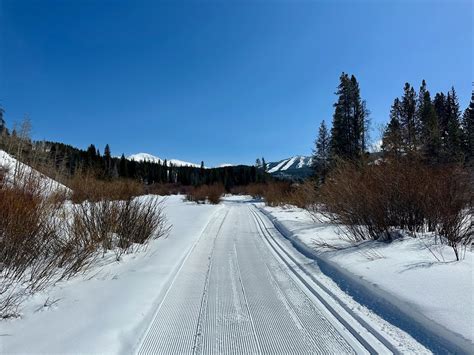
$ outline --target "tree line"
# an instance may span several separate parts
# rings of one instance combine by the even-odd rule
[[[429,164],[444,164],[455,163],[472,165],[474,160],[474,92],[469,107],[462,113],[456,92],[453,86],[447,93],[437,93],[432,97],[424,79],[417,93],[412,85],[408,83],[404,85],[402,97],[394,99],[390,112],[389,121],[384,130],[381,147],[381,151],[384,158],[395,158],[406,157],[420,159]],[[336,93],[337,98],[332,119],[332,126],[329,131],[324,119],[321,123],[313,152],[313,167],[319,182],[323,182],[329,171],[338,159],[355,161],[368,156],[368,146],[369,112],[364,101],[361,97],[359,85],[355,76],[342,73]]]
[[[263,164],[252,166],[241,165],[216,168],[205,168],[202,161],[200,167],[182,166],[176,166],[166,160],[162,162],[138,161],[128,159],[122,154],[120,158],[114,157],[108,144],[104,148],[103,153],[93,144],[84,150],[59,142],[43,141],[33,141],[29,138],[30,124],[27,119],[20,127],[15,127],[10,132],[5,123],[4,110],[0,108],[0,148],[17,157],[18,159],[34,166],[59,180],[63,177],[71,177],[77,174],[92,174],[96,177],[103,180],[112,180],[121,178],[138,180],[147,185],[158,184],[177,184],[187,186],[222,184],[229,191],[232,187],[262,182],[269,179],[265,170],[266,165],[263,159]]]

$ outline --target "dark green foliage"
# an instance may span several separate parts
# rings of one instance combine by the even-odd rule
[[[474,159],[474,93],[473,91],[469,107],[465,110],[462,121],[462,132],[464,153],[467,160],[471,163]]]
[[[404,93],[401,99],[400,104],[400,120],[402,131],[402,135],[404,143],[405,148],[410,151],[414,151],[418,148],[419,141],[420,123],[416,114],[416,93],[413,87],[409,83],[405,83],[404,89]]]
[[[352,159],[359,159],[366,150],[366,136],[368,112],[365,105],[365,102],[361,99],[359,86],[355,76],[349,77],[347,73],[342,73],[336,95],[338,95],[338,101],[334,104],[335,110],[333,116],[333,123],[331,131],[331,149],[333,158]]]
[[[449,161],[462,161],[463,157],[462,146],[462,135],[460,123],[461,118],[461,114],[459,104],[455,90],[452,88],[448,93],[446,103],[446,132],[444,145],[445,151],[446,156]]]
[[[426,82],[423,80],[418,96],[417,107],[417,120],[420,125],[420,141],[422,145],[423,152],[422,152],[425,158],[433,162],[439,162],[441,151],[441,138],[437,114],[429,92],[426,87]]]
[[[0,136],[6,129],[6,124],[4,118],[4,110],[1,106],[0,109]]]
[[[323,120],[320,126],[317,139],[315,142],[315,148],[313,149],[312,162],[312,166],[315,175],[319,182],[323,182],[329,170],[330,159],[331,155],[330,136],[324,120]]]
[[[404,145],[402,136],[401,115],[401,110],[400,101],[397,97],[392,105],[390,113],[390,119],[389,123],[386,128],[383,136],[382,145],[382,150],[385,155],[393,157],[401,157],[404,151]]]
[[[385,130],[383,137],[382,149],[385,156],[398,157],[406,155],[414,155],[431,164],[444,163],[461,163],[465,161],[465,156],[468,149],[467,139],[469,127],[469,121],[466,115],[462,125],[459,105],[456,93],[453,87],[447,94],[437,93],[433,101],[425,83],[423,79],[418,95],[409,83],[405,84],[402,99],[395,99],[390,112],[390,121]]]

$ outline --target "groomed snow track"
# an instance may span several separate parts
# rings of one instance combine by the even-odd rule
[[[228,202],[212,219],[180,268],[158,307],[148,328],[139,342],[136,350],[137,354],[331,354],[396,353],[396,349],[372,328],[350,313],[334,296],[315,282],[274,237],[275,230],[266,216],[249,203]]]

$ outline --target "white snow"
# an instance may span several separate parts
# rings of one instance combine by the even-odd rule
[[[474,265],[473,252],[467,250],[464,259],[456,263],[452,250],[444,245],[434,245],[432,239],[427,236],[419,238],[408,237],[388,243],[368,241],[356,248],[348,242],[341,240],[340,231],[336,226],[326,223],[315,222],[306,211],[288,206],[284,208],[264,207],[265,211],[269,212],[275,219],[275,223],[282,228],[284,232],[294,245],[299,245],[318,260],[328,264],[332,270],[336,270],[334,275],[344,275],[344,282],[351,282],[366,289],[374,297],[394,305],[402,311],[401,317],[409,316],[435,333],[458,344],[463,344],[464,348],[474,347],[474,279],[473,275]],[[321,243],[336,246],[339,250],[322,247]],[[435,259],[433,252],[441,261]]]
[[[297,158],[300,158],[298,157],[294,157],[290,159],[281,169],[282,170],[287,170],[293,165]]]
[[[159,163],[163,164],[164,163],[164,159],[162,159],[156,156],[146,153],[136,153],[138,154],[134,154],[127,157],[129,160],[133,160],[139,162],[146,161],[154,163]],[[197,164],[184,161],[175,159],[168,159],[167,162],[168,167],[171,163],[174,166],[179,166],[177,167],[185,166],[196,167],[200,167],[200,164]]]
[[[288,159],[282,161],[274,167],[272,168],[267,172],[272,173],[279,171],[288,161]]]
[[[299,162],[297,166],[299,168],[303,168],[305,165],[305,157],[299,157]]]
[[[300,168],[310,167],[312,162],[312,158],[311,157],[303,156],[298,155],[290,158],[285,159],[277,163],[268,163],[272,165],[275,164],[268,172],[271,173],[275,173],[281,171],[285,171],[289,169],[302,169]]]

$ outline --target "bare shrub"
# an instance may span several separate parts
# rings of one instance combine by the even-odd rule
[[[312,209],[314,205],[318,203],[318,194],[317,187],[315,182],[311,180],[306,180],[305,182],[291,185],[291,189],[288,193],[287,202],[288,204],[296,206],[300,208],[308,209]]]
[[[205,203],[206,201],[212,204],[219,204],[221,196],[225,193],[225,187],[221,184],[214,184],[212,185],[202,185],[194,188],[189,191],[187,195],[187,200],[198,203]]]
[[[433,182],[433,188],[435,193],[429,195],[425,211],[432,225],[431,229],[435,231],[442,237],[441,241],[450,246],[454,252],[457,261],[461,258],[461,250],[471,244],[474,236],[474,227],[473,194],[472,186],[468,172],[458,167],[453,167],[449,170],[445,169],[438,171],[436,178]]]
[[[107,186],[94,180],[86,194],[82,195],[90,200],[77,204],[65,203],[66,196],[60,192],[45,194],[41,179],[34,180],[34,174],[26,179],[18,178],[14,181],[4,181],[5,172],[3,168],[0,177],[0,318],[16,316],[18,307],[25,297],[58,281],[84,271],[103,253],[113,249],[118,259],[123,253],[134,251],[141,247],[145,247],[152,238],[163,237],[168,231],[162,205],[156,198],[130,198],[139,192],[137,184],[124,181]],[[112,200],[124,196],[128,196],[126,200]],[[99,186],[105,190],[99,192]]]
[[[163,196],[172,195],[179,195],[177,194],[186,195],[194,188],[191,186],[186,186],[176,183],[156,183],[151,185],[147,185],[145,188],[147,194],[151,194]]]
[[[72,202],[79,203],[85,201],[116,200],[126,200],[141,195],[145,193],[144,185],[138,181],[129,179],[104,180],[98,179],[93,173],[77,173],[67,181],[67,186],[72,189],[73,193],[72,198]]]
[[[0,189],[0,318],[15,315],[17,305],[28,293],[43,289],[53,277],[56,270],[55,253],[58,249],[57,217],[59,210],[58,205],[52,202],[43,194],[39,184],[31,184],[18,186],[5,183],[1,183]]]
[[[128,252],[133,245],[145,245],[151,239],[157,239],[166,235],[169,231],[163,209],[163,201],[156,198],[148,198],[145,200],[129,200],[120,202],[118,217],[118,223],[116,232],[118,239],[118,248]]]
[[[355,241],[370,239],[377,240],[382,239],[391,240],[398,230],[406,230],[413,233],[431,231],[436,232],[447,240],[451,246],[463,244],[472,237],[472,221],[470,229],[465,227],[471,214],[472,189],[462,168],[450,166],[436,167],[424,165],[420,162],[401,159],[371,165],[360,163],[342,162],[331,172],[321,190],[321,200],[325,207],[324,214],[334,222],[344,225],[350,237]]]
[[[308,180],[301,183],[292,183],[285,181],[272,181],[265,183],[254,183],[243,186],[234,187],[231,192],[234,194],[245,195],[250,195],[256,199],[264,198],[266,203],[271,206],[288,205],[293,205],[301,208],[305,208],[316,203],[317,199],[317,194],[316,185],[312,180]]]

